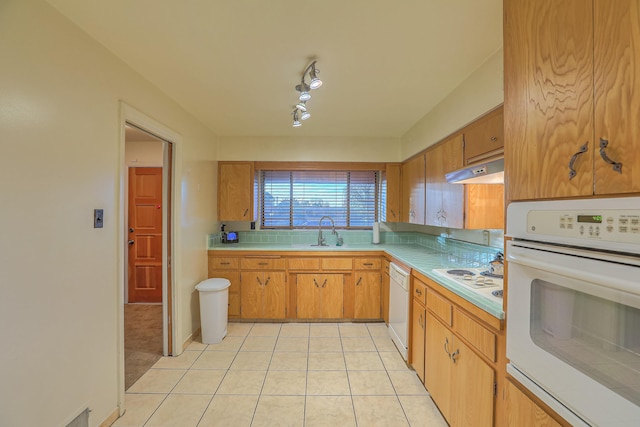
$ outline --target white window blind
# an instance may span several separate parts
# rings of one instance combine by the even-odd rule
[[[261,228],[317,228],[321,217],[327,215],[333,219],[337,228],[371,228],[378,217],[377,206],[377,171],[261,171]]]

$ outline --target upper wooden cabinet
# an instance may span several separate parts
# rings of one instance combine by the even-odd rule
[[[385,222],[401,222],[401,164],[393,163],[388,163],[382,175],[383,185],[386,185],[386,206],[381,207],[385,210]]]
[[[409,160],[402,165],[401,173],[402,177],[402,222],[425,225],[425,154],[423,153]]]
[[[254,168],[252,162],[219,162],[218,167],[218,221],[254,221]]]
[[[459,133],[426,151],[426,213],[425,224],[444,227],[464,228],[464,186],[459,184],[448,184],[444,174],[454,171],[463,167],[463,135]]]
[[[632,118],[640,114],[640,62],[636,57],[634,46],[640,45],[640,6],[637,1],[581,0],[542,0],[534,2],[523,0],[504,0],[505,116],[505,178],[508,200],[570,197],[640,192],[640,156],[636,155],[640,148],[640,128]]]
[[[467,165],[482,161],[488,158],[498,156],[503,153],[504,143],[504,126],[503,107],[500,106],[474,122],[463,129],[464,139],[464,164]]]

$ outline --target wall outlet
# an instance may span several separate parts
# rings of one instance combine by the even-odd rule
[[[489,246],[490,242],[490,232],[487,230],[483,230],[483,245]]]
[[[94,209],[94,228],[103,228],[104,217],[103,216],[103,209]]]

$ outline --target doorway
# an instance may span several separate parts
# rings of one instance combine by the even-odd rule
[[[170,285],[171,221],[171,173],[172,143],[161,138],[128,121],[125,126],[125,165],[127,169],[125,219],[125,244],[124,311],[124,381],[126,390],[132,385],[161,357],[170,353],[171,345],[171,333],[170,316],[163,315],[171,311]]]

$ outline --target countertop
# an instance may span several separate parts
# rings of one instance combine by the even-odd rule
[[[326,246],[320,247],[307,244],[248,243],[235,243],[231,244],[210,244],[208,250],[233,251],[295,251],[316,252],[383,251],[399,261],[426,276],[495,317],[499,319],[505,319],[502,304],[478,294],[466,287],[454,281],[440,276],[432,272],[433,269],[464,267],[461,263],[460,248],[457,249],[458,254],[454,255],[445,247],[441,249],[436,249],[417,244],[348,244],[341,246]],[[468,249],[468,257],[463,256],[462,258],[473,259],[473,249]]]

